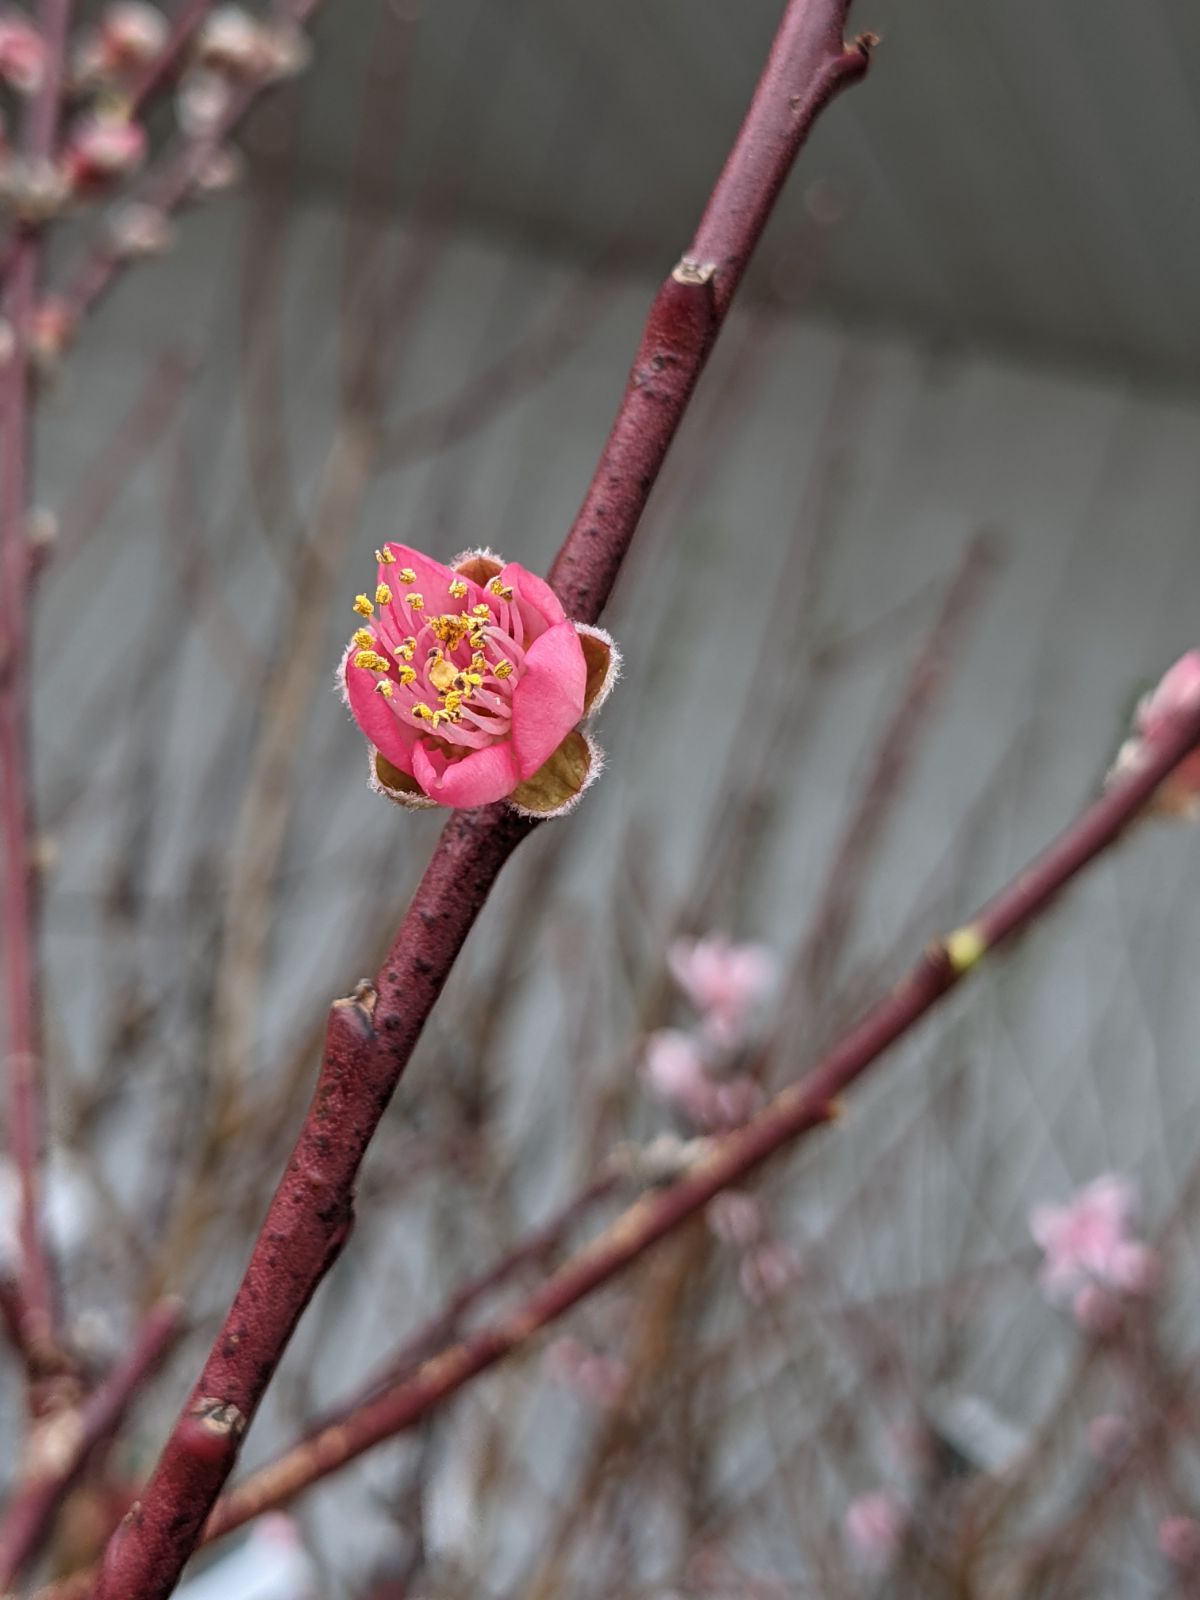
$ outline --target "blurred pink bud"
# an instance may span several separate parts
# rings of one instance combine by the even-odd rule
[[[221,5],[214,9],[204,23],[197,37],[195,50],[196,58],[204,67],[238,76],[252,76],[259,70],[262,29],[251,15],[237,5]]]
[[[739,1283],[746,1298],[754,1305],[761,1305],[781,1294],[802,1277],[802,1261],[796,1251],[788,1244],[778,1239],[756,1245],[743,1256],[739,1271]]]
[[[206,138],[214,134],[228,111],[232,101],[231,91],[226,80],[214,72],[194,71],[185,76],[176,95],[176,116],[182,133],[189,138]]]
[[[775,980],[777,964],[773,953],[763,945],[734,943],[719,933],[695,940],[677,939],[668,951],[668,963],[674,978],[701,1014],[707,1031],[722,1045],[732,1046],[744,1041],[749,1020]]]
[[[38,30],[17,12],[4,12],[0,17],[0,79],[19,94],[35,93],[43,81],[46,61],[45,45]]]
[[[1188,1516],[1178,1515],[1161,1520],[1158,1529],[1158,1542],[1160,1551],[1164,1558],[1173,1565],[1189,1570],[1200,1566],[1200,1523]]]
[[[757,1198],[743,1191],[727,1190],[716,1195],[706,1208],[706,1219],[711,1232],[721,1242],[746,1248],[759,1237],[763,1229],[763,1219],[761,1207]]]
[[[1129,1235],[1134,1204],[1134,1189],[1128,1179],[1116,1174],[1105,1174],[1089,1184],[1064,1206],[1040,1205],[1030,1213],[1030,1232],[1045,1254],[1040,1276],[1044,1290],[1052,1298],[1066,1297],[1091,1284],[1128,1293],[1147,1293],[1157,1275],[1155,1254]]]
[[[909,1524],[909,1511],[895,1494],[885,1489],[859,1496],[849,1507],[843,1520],[843,1532],[847,1544],[865,1566],[875,1572],[882,1572],[892,1565],[903,1544]]]
[[[1191,650],[1180,658],[1166,673],[1156,688],[1142,699],[1135,715],[1135,735],[1122,746],[1109,777],[1118,777],[1124,772],[1138,770],[1145,758],[1147,747],[1169,730],[1175,719],[1194,710],[1200,701],[1200,650]],[[1151,810],[1192,820],[1200,818],[1200,751],[1195,751],[1184,759],[1161,785],[1150,805]]]
[[[174,230],[166,214],[159,209],[139,202],[131,202],[112,214],[109,225],[114,247],[125,259],[142,259],[161,255],[170,249],[174,241]]]
[[[1115,1414],[1101,1414],[1091,1420],[1087,1429],[1088,1447],[1095,1460],[1112,1465],[1118,1464],[1126,1458],[1130,1447],[1131,1438],[1129,1425],[1123,1417]]]
[[[676,1106],[698,1121],[702,1121],[711,1101],[711,1087],[699,1049],[691,1036],[678,1029],[663,1029],[650,1034],[645,1042],[642,1067],[650,1091],[659,1099]]]
[[[82,120],[71,132],[65,154],[66,170],[75,188],[85,190],[101,187],[136,170],[144,161],[147,149],[146,131],[137,123],[117,116],[96,116]]]
[[[103,11],[96,36],[97,56],[102,70],[120,73],[145,67],[161,53],[167,41],[168,25],[165,16],[156,7],[138,0],[118,0]]]
[[[71,308],[65,300],[54,296],[47,296],[36,305],[30,328],[30,346],[35,365],[43,376],[52,376],[73,338],[76,326],[76,318]]]
[[[553,1342],[547,1350],[547,1365],[554,1379],[572,1389],[581,1400],[599,1409],[610,1409],[620,1402],[628,1379],[627,1367],[618,1359],[593,1352],[578,1339],[567,1336]]]

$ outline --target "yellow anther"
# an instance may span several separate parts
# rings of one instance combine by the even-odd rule
[[[393,564],[396,560],[395,554],[385,546],[383,549],[378,549],[375,551],[377,562],[381,564]]]
[[[392,599],[392,592],[389,586],[385,583],[380,582],[377,588],[375,596],[376,603],[382,606],[390,604]]]
[[[472,609],[474,616],[485,619],[490,618],[492,614],[491,609],[487,604],[482,602],[475,605]]]
[[[412,714],[420,720],[433,720],[435,714],[428,705],[423,702],[418,702],[412,708]]]
[[[383,697],[390,700],[393,696],[394,690],[392,682],[385,678],[380,680],[375,684],[376,692],[380,693]]]
[[[419,593],[413,591],[408,594],[407,599],[408,603],[413,610],[423,610],[425,605],[424,597]]]
[[[365,594],[358,594],[353,605],[353,610],[360,615],[366,617],[371,617],[374,613],[374,607],[369,597]]]
[[[357,652],[354,658],[354,666],[373,671],[388,671],[389,663],[385,657],[371,649],[364,649]]]
[[[404,660],[411,661],[415,652],[415,638],[409,636],[401,642],[394,652],[398,658],[403,658]]]
[[[439,692],[443,692],[450,688],[456,678],[456,670],[453,664],[439,655],[438,659],[428,668],[428,676],[430,681]]]
[[[361,649],[370,648],[374,646],[375,640],[373,633],[369,630],[365,628],[359,628],[353,636],[353,642]]]
[[[456,719],[461,716],[461,708],[462,694],[456,691],[449,691],[444,698],[444,706],[445,714],[452,719]]]
[[[513,589],[509,586],[503,584],[499,576],[495,576],[489,582],[487,586],[490,592],[505,601],[511,601],[513,597]]]
[[[455,579],[449,585],[449,592],[453,597],[461,599],[467,595],[469,591],[467,583],[461,579]]]
[[[399,674],[399,678],[402,685],[407,685],[413,682],[417,676],[415,669],[407,665],[401,665],[398,670]]]
[[[495,676],[499,679],[505,679],[509,677],[513,670],[513,665],[512,661],[508,659],[504,659],[494,668]]]
[[[399,569],[397,576],[404,584],[413,584],[416,580],[416,572],[410,567],[404,567]]]

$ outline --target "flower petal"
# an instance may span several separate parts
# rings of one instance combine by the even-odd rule
[[[564,621],[544,632],[529,648],[521,675],[512,697],[512,737],[520,779],[532,777],[582,717],[587,670],[582,648],[573,623]]]
[[[458,761],[446,761],[440,752],[429,753],[423,741],[416,745],[413,754],[413,773],[422,788],[438,805],[467,809],[489,804],[510,794],[520,779],[511,742],[506,740],[472,752]]]
[[[407,774],[412,774],[412,747],[417,735],[397,718],[386,699],[375,690],[377,675],[367,669],[354,666],[353,659],[357,646],[352,642],[344,658],[342,672],[348,706],[356,722],[366,736],[394,767]]]
[[[576,628],[584,654],[587,670],[584,704],[584,714],[589,716],[601,708],[620,674],[622,662],[621,655],[612,638],[604,629],[576,622]]]
[[[372,790],[408,809],[427,809],[435,806],[436,802],[427,796],[414,778],[393,765],[379,751],[372,748],[369,752],[369,784]]]
[[[509,804],[521,815],[549,818],[563,815],[573,807],[602,768],[603,758],[598,746],[581,732],[575,730],[569,733],[548,759],[532,776],[518,785],[508,797]]]
[[[525,623],[528,636],[535,638],[550,628],[564,621],[565,613],[558,597],[544,580],[517,563],[508,563],[500,574],[502,584],[513,587],[516,600],[522,604],[522,618]]]
[[[395,557],[394,563],[380,564],[379,580],[387,584],[396,599],[400,599],[405,593],[415,591],[423,597],[426,615],[454,614],[482,600],[482,593],[468,577],[469,594],[461,598],[452,596],[449,585],[459,577],[453,569],[410,547],[395,543],[388,543],[385,548]],[[396,576],[406,566],[416,574],[414,583],[406,584]]]

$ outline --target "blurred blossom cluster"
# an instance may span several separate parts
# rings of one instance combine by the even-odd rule
[[[1132,1183],[1121,1175],[1104,1174],[1085,1187],[1063,1206],[1040,1204],[1030,1213],[1030,1229],[1044,1256],[1040,1277],[1043,1289],[1051,1300],[1069,1302],[1079,1326],[1094,1334],[1108,1331],[1119,1316],[1123,1298],[1150,1296],[1161,1279],[1159,1256],[1132,1232],[1137,1200]]]

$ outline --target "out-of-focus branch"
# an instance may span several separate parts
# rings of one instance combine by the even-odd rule
[[[507,858],[531,826],[501,806],[451,817],[376,982],[333,1008],[319,1081],[300,1138],[252,1252],[245,1277],[187,1406],[169,1439],[147,1489],[109,1545],[95,1592],[101,1600],[162,1600],[175,1586],[300,1315],[339,1253],[351,1226],[353,1185],[364,1153],[459,951]],[[790,0],[762,81],[723,174],[715,187],[695,244],[667,280],[654,303],[618,415],[587,496],[550,575],[570,615],[593,622],[601,612],[748,258],[815,114],[839,88],[861,76],[867,65],[867,45],[845,46],[842,33],[848,0]],[[83,298],[95,298],[89,278]]]
[[[166,217],[181,208],[196,193],[196,186],[213,157],[265,92],[276,86],[273,79],[257,79],[231,92],[228,104],[206,132],[185,138],[172,147],[138,187],[137,202]],[[56,301],[69,330],[106,294],[131,258],[111,228],[105,228],[89,247],[81,261],[67,273],[64,287],[56,293]],[[287,0],[280,8],[280,17],[299,27],[308,22],[321,0]]]
[[[59,1506],[82,1473],[94,1451],[115,1434],[131,1404],[183,1329],[183,1306],[179,1300],[166,1299],[152,1308],[127,1355],[82,1405],[50,1413],[34,1426],[20,1479],[0,1521],[0,1592],[6,1592],[40,1550]]]
[[[841,1096],[997,947],[1029,927],[1072,880],[1120,837],[1167,775],[1200,744],[1199,707],[1178,721],[1140,771],[1103,794],[1053,843],[961,928],[929,944],[910,972],[859,1021],[814,1069],[783,1091],[748,1125],[719,1139],[677,1182],[636,1202],[512,1312],[432,1357],[414,1376],[254,1474],[219,1503],[205,1534],[214,1539],[336,1470],[375,1445],[413,1425],[477,1375],[517,1349],[698,1212],[722,1189],[741,1183],[774,1153],[839,1116]]]
[[[32,808],[29,735],[31,554],[27,521],[30,468],[30,337],[42,256],[40,228],[21,221],[5,266],[3,289],[8,352],[0,361],[0,830],[2,834],[3,903],[0,912],[4,949],[5,1028],[0,1045],[5,1054],[8,1136],[20,1183],[20,1263],[18,1279],[22,1341],[31,1372],[56,1348],[57,1311],[53,1274],[39,1219],[39,1176],[43,1112],[39,994],[36,970],[38,899],[32,847],[35,826]],[[22,129],[22,152],[32,170],[50,159],[58,127],[70,0],[41,0],[38,17],[45,53],[43,76]]]

